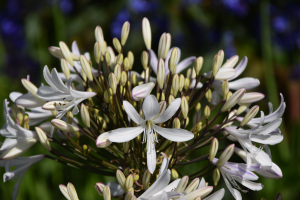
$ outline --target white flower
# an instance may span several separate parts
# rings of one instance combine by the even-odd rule
[[[33,145],[37,142],[37,136],[35,132],[33,131],[28,130],[20,126],[12,120],[12,119],[9,114],[7,104],[8,106],[8,103],[6,99],[5,99],[3,103],[3,107],[4,111],[3,112],[5,120],[5,125],[1,128],[0,133],[5,139],[0,149],[0,159],[12,159],[24,153]]]
[[[167,128],[163,128],[156,125],[164,122],[170,119],[177,111],[180,106],[181,102],[180,98],[175,99],[169,106],[162,114],[158,116],[160,110],[160,106],[155,96],[150,95],[145,98],[142,107],[145,119],[140,116],[132,105],[128,101],[123,101],[123,105],[125,110],[128,115],[135,123],[140,126],[136,127],[120,128],[112,131],[109,136],[109,141],[121,143],[134,139],[134,138],[144,131],[143,142],[147,142],[147,165],[150,173],[153,173],[156,167],[156,154],[154,142],[157,141],[157,137],[156,132],[167,139],[171,141],[178,142],[182,142],[190,140],[194,137],[193,133],[183,129]]]
[[[155,85],[153,82],[149,82],[151,83],[148,83],[137,86],[132,89],[132,94],[131,92],[132,99],[136,100],[134,101],[139,101],[143,99],[150,94]]]
[[[17,183],[15,184],[13,193],[12,198],[14,200],[16,200],[20,183],[22,179],[22,178],[28,169],[34,164],[42,160],[46,156],[42,155],[35,155],[37,156],[24,157],[20,157],[10,160],[0,160],[0,167],[5,167],[6,171],[3,176],[3,181],[6,182],[7,180],[11,180],[15,178],[18,178]],[[11,171],[11,167],[15,167],[15,169]]]

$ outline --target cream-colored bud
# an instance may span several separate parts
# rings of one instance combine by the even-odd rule
[[[117,64],[118,64],[122,65],[123,61],[123,54],[121,53],[117,56],[116,63]]]
[[[230,91],[229,91],[226,96],[226,101],[232,96],[232,92]]]
[[[159,59],[157,73],[157,79],[158,85],[160,89],[163,89],[165,76],[165,68],[164,61],[163,59]]]
[[[126,168],[125,169],[123,172],[126,178],[130,173],[130,168],[128,167]]]
[[[172,95],[169,95],[168,102],[169,106],[175,99],[176,98]]]
[[[70,79],[70,72],[66,59],[62,58],[61,61],[61,66],[63,73],[68,81],[69,77]]]
[[[125,86],[127,81],[127,73],[124,71],[122,71],[121,75],[121,79],[120,79],[122,87],[123,86]]]
[[[150,74],[150,69],[148,66],[145,70],[145,78],[144,76],[145,82],[148,82]]]
[[[161,37],[159,42],[158,53],[158,58],[162,58],[165,59],[170,48],[171,42],[171,35],[168,33],[163,33]]]
[[[150,50],[151,48],[151,37],[152,39],[151,33],[151,29],[150,24],[148,19],[144,17],[142,23],[142,28],[144,41],[147,49]]]
[[[213,139],[210,146],[209,156],[209,160],[212,161],[215,157],[217,153],[219,145],[219,142],[217,138],[213,138]]]
[[[93,81],[93,75],[91,69],[91,67],[88,61],[85,56],[81,55],[80,57],[80,61],[82,68],[87,76],[87,78],[91,81]]]
[[[222,68],[233,68],[236,64],[239,58],[239,56],[237,55],[235,55],[233,56],[226,61],[222,66]]]
[[[104,92],[104,102],[107,104],[109,104],[110,100],[110,97],[109,92],[110,91],[106,90]]]
[[[195,59],[194,63],[194,67],[196,74],[196,76],[199,76],[200,72],[202,68],[203,62],[203,57],[197,57],[199,58]]]
[[[126,178],[125,185],[125,192],[126,192],[132,187],[134,182],[132,173],[131,175],[130,175]]]
[[[195,108],[196,112],[199,112],[201,108],[201,104],[202,103],[198,102]]]
[[[177,69],[178,55],[178,50],[177,48],[173,48],[173,49],[171,53],[168,65],[169,69],[169,71],[173,74],[175,74]]]
[[[67,185],[67,191],[70,198],[70,200],[79,200],[76,190],[73,184],[69,182]]]
[[[79,131],[79,128],[76,127],[61,120],[57,119],[53,119],[52,121],[51,119],[51,124],[56,128],[62,131],[67,132],[75,132]]]
[[[175,169],[171,169],[171,175],[172,179],[178,179],[179,177],[178,173]]]
[[[72,56],[70,51],[68,47],[64,42],[60,41],[59,44],[61,51],[64,57],[68,62],[71,66],[74,66],[74,64]]]
[[[217,167],[223,166],[231,157],[234,152],[235,146],[236,145],[232,144],[228,146],[227,146],[220,156],[218,162],[216,164]]]
[[[184,84],[184,88],[187,89],[189,88],[190,84],[190,79],[189,78],[185,78]]]
[[[42,145],[49,151],[53,150],[52,149],[49,142],[46,134],[41,128],[37,127],[35,127],[35,130],[39,140]]]
[[[112,90],[113,94],[116,94],[117,85],[117,81],[116,77],[114,73],[110,73],[108,78],[109,82],[109,85]]]
[[[124,46],[127,40],[129,34],[130,28],[130,24],[127,20],[123,25],[121,35],[121,42],[122,46]]]
[[[143,175],[142,181],[143,189],[146,190],[149,188],[150,178],[151,178],[151,174],[148,169],[146,169]]]
[[[96,141],[96,146],[99,148],[105,148],[109,146],[112,142],[108,139],[109,137],[109,132],[104,132],[106,133],[101,133],[103,134],[99,135]]]
[[[173,93],[174,97],[176,97],[179,89],[179,78],[178,74],[176,74],[173,76],[172,85]]]
[[[101,54],[100,47],[100,43],[98,42],[97,41],[94,45],[94,56],[97,64],[101,63],[100,62]]]
[[[131,65],[129,60],[127,56],[124,60],[123,64],[124,66],[124,68],[126,72],[130,70],[131,69]]]
[[[118,39],[117,38],[113,38],[113,45],[115,49],[118,53],[121,53],[122,49],[121,45]]]
[[[68,111],[66,117],[67,118],[67,122],[68,124],[72,124],[73,120],[73,115],[71,111]]]
[[[121,65],[119,64],[117,64],[114,69],[114,72],[116,79],[118,85],[121,78]]]
[[[241,104],[238,109],[237,111],[237,115],[239,115],[247,110],[248,108],[251,104],[252,103],[247,104],[246,102],[245,104]]]
[[[255,117],[259,110],[259,106],[257,105],[255,106],[253,106],[247,113],[243,119],[239,126],[241,127],[248,123],[249,121]]]
[[[227,80],[225,80],[224,82],[223,80],[222,87],[222,93],[224,98],[226,98],[227,95],[229,91],[229,85]]]
[[[97,42],[103,42],[104,40],[103,32],[101,27],[99,26],[97,26],[95,30],[95,38]]]
[[[234,93],[233,93],[231,97],[226,101],[221,110],[221,112],[223,112],[227,111],[236,105],[240,100],[243,96],[246,91],[246,89],[244,88],[242,88],[238,90]],[[229,94],[228,92],[227,96]]]
[[[107,43],[105,41],[101,42],[100,40],[99,44],[100,42],[100,49],[101,55],[104,55],[106,51],[107,47]]]
[[[130,188],[129,188],[127,192],[132,192],[130,193],[134,194],[134,188],[132,187]],[[133,195],[132,199],[134,197]]]
[[[26,114],[24,116],[23,122],[23,126],[24,128],[29,130],[30,126],[29,128],[29,120],[30,122],[29,116],[30,115]]]
[[[208,102],[210,103],[212,98],[212,93],[210,88],[206,93],[205,96]]]
[[[128,57],[130,65],[130,69],[131,69],[134,63],[134,56],[132,52],[130,51],[128,51],[127,57]]]
[[[116,177],[119,184],[122,188],[125,192],[125,184],[126,180],[125,176],[122,171],[118,169],[116,172]]]
[[[21,80],[22,84],[30,94],[31,94],[35,97],[39,99],[41,99],[37,96],[36,92],[37,94],[38,89],[33,83],[28,80],[24,78],[22,79]]]
[[[149,57],[147,52],[145,51],[143,51],[141,57],[141,62],[144,69],[145,71],[148,65],[148,59]]]
[[[139,174],[135,174],[134,177],[134,182],[138,181],[139,179]]]
[[[105,60],[108,64],[111,63],[111,55],[107,50],[105,53]]]
[[[214,186],[218,186],[217,185],[220,179],[220,172],[218,168],[216,168],[213,172],[213,178]]]
[[[204,115],[206,119],[208,119],[211,113],[210,107],[207,105],[206,106],[204,109]]]
[[[103,192],[105,185],[103,183],[99,182],[97,182],[97,184],[96,182],[94,186],[99,195],[103,196]]]
[[[178,129],[180,128],[180,121],[177,117],[175,118],[174,118],[173,122],[173,126],[171,127]]]
[[[138,79],[136,74],[134,74],[136,73],[132,74],[131,81],[134,86],[138,85],[137,84]]]
[[[213,68],[212,75],[215,77],[217,74],[222,64],[224,58],[224,54],[223,50],[221,50],[218,52],[219,53],[215,55],[213,63]]]
[[[103,190],[103,196],[104,200],[111,200],[111,192],[109,186],[105,186]]]
[[[132,200],[130,199],[134,196],[131,191],[130,191],[126,193],[124,200]]]
[[[201,188],[194,191],[182,197],[185,199],[190,199],[188,200],[196,199],[198,197],[203,198],[205,197],[212,192],[213,188],[212,186],[208,186]]]
[[[184,85],[185,79],[183,74],[180,74],[179,79],[179,91],[182,92]]]
[[[196,127],[197,132],[201,132],[200,131],[202,128],[202,122],[199,122]]]
[[[186,194],[190,193],[196,189],[197,189],[198,186],[200,182],[199,178],[196,178],[186,187],[185,192],[186,193],[188,193]]]
[[[132,89],[131,96],[134,101],[139,101],[147,97],[151,92],[155,86],[156,85],[152,82],[148,82],[150,83],[147,83],[137,86]]]
[[[127,142],[123,142],[122,144],[123,148],[123,152],[126,153],[127,153],[129,149],[130,144],[127,140]]]
[[[189,177],[187,176],[183,176],[185,177],[182,177],[175,190],[175,192],[182,193],[185,189],[188,183]]]
[[[261,93],[255,92],[251,92],[249,93],[245,93],[239,101],[239,103],[251,103],[259,101],[265,97],[265,95]]]
[[[186,74],[186,78],[191,79],[192,77],[192,69],[190,68],[189,67]]]
[[[187,98],[184,96],[181,98],[181,108],[182,114],[185,120],[187,118],[188,114],[189,106]]]
[[[90,128],[90,117],[89,112],[86,106],[82,103],[81,106],[80,110],[81,118],[84,124],[87,128]]]

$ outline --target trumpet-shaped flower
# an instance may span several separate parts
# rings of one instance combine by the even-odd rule
[[[143,119],[129,102],[123,100],[123,105],[125,110],[128,115],[135,123],[140,126],[136,127],[120,128],[112,131],[109,136],[109,141],[121,143],[132,140],[144,131],[143,142],[147,142],[147,165],[150,173],[153,173],[156,167],[156,158],[155,141],[158,142],[156,133],[160,134],[163,137],[171,141],[178,142],[182,142],[190,140],[194,137],[193,133],[183,129],[167,128],[163,128],[157,125],[166,121],[170,119],[177,111],[180,106],[181,102],[180,98],[175,99],[162,114],[159,115],[160,111],[160,106],[155,96],[149,95],[144,100],[142,108],[145,118]]]

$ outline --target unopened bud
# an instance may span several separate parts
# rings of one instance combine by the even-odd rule
[[[220,179],[220,172],[218,168],[216,168],[213,172],[213,178],[214,186],[218,186],[217,185]]]
[[[244,88],[242,88],[238,90],[234,93],[233,93],[231,97],[226,101],[221,110],[221,112],[223,112],[227,111],[236,105],[240,100],[243,96],[246,91],[246,89]],[[229,94],[228,92],[227,96]]]
[[[160,89],[163,89],[165,76],[165,68],[164,61],[163,59],[159,59],[158,67],[157,72],[157,79],[158,85]]]
[[[130,173],[130,168],[128,167],[126,168],[125,169],[123,172],[126,178]]]
[[[100,43],[98,42],[97,41],[94,45],[94,56],[97,64],[101,63],[100,62],[101,54],[100,47]]]
[[[223,80],[222,87],[222,94],[225,99],[227,94],[228,94],[229,90],[229,85],[227,80],[225,80],[224,82]]]
[[[204,115],[207,120],[210,116],[211,112],[211,111],[209,106],[207,104],[206,107],[204,109]]]
[[[103,190],[103,196],[104,200],[111,200],[111,192],[109,186],[105,186]]]
[[[235,55],[233,56],[226,61],[222,66],[222,68],[233,68],[236,64],[239,58],[239,56],[237,55]]]
[[[131,69],[134,63],[134,56],[132,52],[130,50],[127,55],[130,65],[130,69]]]
[[[142,28],[144,41],[147,49],[150,50],[151,48],[151,29],[150,24],[148,19],[144,17],[142,23]]]
[[[179,78],[178,74],[176,74],[173,76],[172,85],[173,93],[174,97],[176,97],[179,89]]]
[[[97,184],[96,182],[94,186],[99,195],[103,196],[103,192],[105,185],[103,183],[99,182]]]
[[[203,63],[203,57],[197,57],[199,58],[195,59],[194,63],[194,67],[196,74],[196,76],[199,76]]]
[[[187,71],[186,76],[186,78],[191,79],[192,77],[192,69],[190,67]]]
[[[121,85],[124,86],[126,85],[127,79],[127,73],[124,71],[122,71],[121,76]]]
[[[105,59],[108,64],[111,63],[112,60],[111,55],[108,51],[106,51],[104,57],[105,55]]]
[[[246,111],[251,104],[251,103],[247,104],[241,104],[238,109],[237,111],[237,115],[238,115]]]
[[[158,53],[158,58],[162,58],[165,59],[168,52],[170,48],[171,42],[171,35],[168,33],[163,33],[161,37],[159,42]]]
[[[108,78],[109,82],[109,85],[112,90],[112,91],[115,96],[117,87],[117,82],[116,77],[114,73],[110,73]]]
[[[199,112],[201,108],[201,104],[202,103],[198,102],[195,108],[196,112]]]
[[[118,39],[117,38],[113,38],[113,45],[117,52],[120,53],[121,53],[122,48],[120,43]]]
[[[133,196],[132,192],[130,191],[126,193],[124,200],[131,200],[131,199]]]
[[[23,126],[24,128],[29,130],[30,127],[29,126],[30,118],[29,120],[29,116],[30,115],[26,114],[24,116],[23,122]]]
[[[172,95],[169,95],[168,102],[169,106],[175,99],[176,98]]]
[[[131,69],[131,65],[129,60],[127,56],[124,60],[123,64],[124,66],[124,68],[126,72],[130,70]]]
[[[129,34],[130,28],[130,24],[127,20],[123,25],[121,35],[121,42],[122,46],[124,46],[127,40]]]
[[[143,189],[146,190],[149,188],[150,178],[151,178],[151,174],[148,169],[146,169],[143,175],[142,181]]]
[[[177,69],[178,55],[178,50],[177,48],[173,48],[173,49],[171,53],[168,65],[169,69],[169,71],[173,74],[175,74]]]
[[[171,127],[178,129],[180,128],[180,120],[178,118],[174,118],[173,122],[173,126]]]
[[[119,64],[117,64],[114,69],[114,72],[116,79],[118,85],[121,78],[121,65]]]
[[[39,140],[42,145],[49,151],[53,150],[52,149],[49,142],[46,134],[41,128],[37,127],[35,127],[35,130]]]
[[[185,79],[183,74],[180,74],[179,79],[179,91],[182,92],[184,85],[184,83]]]
[[[181,98],[181,108],[182,114],[185,120],[187,118],[188,114],[189,107],[187,98],[184,96]]]
[[[210,89],[209,88],[205,95],[206,98],[209,103],[211,102],[212,97],[212,93]]]
[[[81,106],[80,110],[81,118],[84,124],[87,128],[90,128],[90,117],[89,112],[86,106],[82,103]]]
[[[81,78],[82,76],[84,83],[83,81],[84,87],[86,85],[87,77],[86,73],[84,72],[83,68],[81,68],[80,72]]]
[[[126,178],[125,185],[125,192],[126,192],[132,187],[134,182],[133,179],[133,175],[132,174],[130,175]]]
[[[122,171],[121,170],[117,170],[116,173],[116,177],[119,184],[122,188],[125,192],[125,183],[126,179]]]
[[[199,122],[196,127],[197,132],[201,132],[200,131],[202,128],[202,122]]]
[[[61,61],[61,66],[63,73],[68,81],[69,77],[70,79],[70,72],[66,59],[62,58]]]
[[[56,128],[62,131],[67,132],[75,132],[79,131],[79,128],[76,127],[61,120],[57,119],[53,119],[52,121],[51,119],[51,124]]]
[[[123,61],[123,54],[121,53],[117,56],[116,60],[116,64],[118,64],[122,65]]]
[[[189,78],[185,78],[184,87],[186,90],[190,87],[190,79]]]
[[[185,177],[182,177],[175,190],[175,192],[182,193],[185,189],[188,183],[189,177],[187,176],[183,176]]]
[[[222,64],[224,58],[224,54],[223,50],[221,50],[217,53],[219,54],[216,54],[214,58],[213,65],[212,75],[215,77],[217,74]]]
[[[231,157],[234,152],[235,146],[236,145],[232,144],[227,147],[225,149],[220,156],[218,162],[216,164],[217,167],[223,166]]]
[[[144,69],[145,71],[148,65],[148,53],[145,51],[143,51],[141,57],[141,62]]]
[[[232,96],[232,92],[230,91],[229,91],[226,96],[226,101]]]
[[[195,178],[187,187],[185,190],[185,194],[186,192],[187,194],[192,192],[196,189],[197,189],[198,186],[200,182],[199,178]]]
[[[217,153],[219,145],[218,139],[217,138],[213,138],[213,139],[210,146],[209,156],[209,160],[212,161],[215,157]]]
[[[31,94],[35,97],[39,99],[41,99],[37,96],[36,92],[37,94],[38,89],[33,83],[28,80],[24,78],[22,79],[21,80],[22,84],[30,94]]]
[[[95,38],[97,42],[103,42],[104,40],[103,32],[101,27],[99,26],[97,26],[95,30]]]
[[[136,73],[132,74],[131,81],[134,86],[136,86],[138,81],[138,78],[136,74],[134,74]]]
[[[61,50],[64,57],[68,62],[71,66],[74,66],[74,64],[72,56],[70,51],[68,47],[64,42],[60,41],[59,44]]]
[[[178,179],[179,177],[178,173],[175,169],[171,169],[171,173],[172,179]]]
[[[149,82],[149,83],[144,84],[134,87],[132,91],[132,99],[136,101],[139,101],[143,99],[150,94],[155,85],[153,82]]]
[[[253,92],[249,92],[251,93],[245,93],[239,101],[239,103],[251,103],[256,102],[264,98],[265,95],[261,93]]]
[[[257,105],[255,106],[253,106],[247,113],[243,119],[239,126],[241,127],[248,123],[249,121],[255,117],[259,110],[259,106]]]

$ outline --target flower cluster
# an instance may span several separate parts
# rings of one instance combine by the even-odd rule
[[[125,200],[140,199],[176,199],[197,200],[204,199],[217,200],[223,198],[225,190],[221,189],[214,193],[222,174],[225,183],[235,199],[242,199],[240,191],[244,191],[240,185],[253,190],[261,190],[263,185],[256,182],[258,175],[273,179],[282,178],[281,169],[272,161],[269,145],[277,144],[283,140],[279,127],[282,121],[281,117],[286,107],[282,94],[280,107],[274,111],[271,103],[269,104],[270,112],[266,117],[262,111],[259,118],[255,118],[259,110],[259,106],[252,104],[264,98],[264,94],[246,91],[260,85],[259,79],[251,78],[238,78],[246,67],[248,61],[246,56],[238,63],[239,57],[235,55],[223,63],[224,53],[222,49],[214,56],[212,71],[201,73],[204,58],[191,56],[180,61],[181,52],[178,47],[171,48],[171,34],[162,33],[157,54],[152,49],[151,27],[148,19],[144,18],[142,24],[142,32],[147,51],[142,51],[140,72],[133,71],[134,56],[131,51],[125,52],[124,48],[130,31],[129,21],[124,23],[121,33],[121,40],[113,38],[113,48],[107,45],[100,25],[95,30],[94,60],[89,53],[81,54],[76,42],[72,43],[72,52],[64,42],[60,42],[58,47],[49,47],[49,52],[60,60],[62,73],[44,66],[43,75],[48,85],[35,86],[30,80],[29,76],[21,82],[29,93],[23,94],[14,91],[10,95],[11,104],[5,99],[3,104],[5,123],[0,132],[5,139],[0,150],[0,165],[5,167],[4,182],[15,177],[19,178],[14,190],[13,199],[17,199],[17,193],[22,177],[30,166],[46,158],[53,160],[67,166],[108,176],[116,176],[117,183],[103,183],[99,182],[95,184],[96,191],[106,200],[122,196]],[[180,168],[194,162],[207,162],[206,166],[193,173],[181,175]],[[27,157],[20,156],[38,142],[50,153]],[[60,190],[67,199],[78,200],[75,188],[70,182],[67,186],[59,185]],[[204,155],[193,156],[192,152],[210,145],[210,150]],[[236,142],[223,149],[219,149],[219,141],[227,139]],[[241,157],[244,163],[228,162],[234,153]],[[203,177],[211,172],[213,179],[212,186],[205,182]],[[59,146],[65,151],[57,150],[55,146]],[[65,156],[67,152],[73,156]],[[11,171],[11,166],[17,167]],[[180,72],[186,71],[185,75]],[[241,148],[235,147],[239,144]]]

